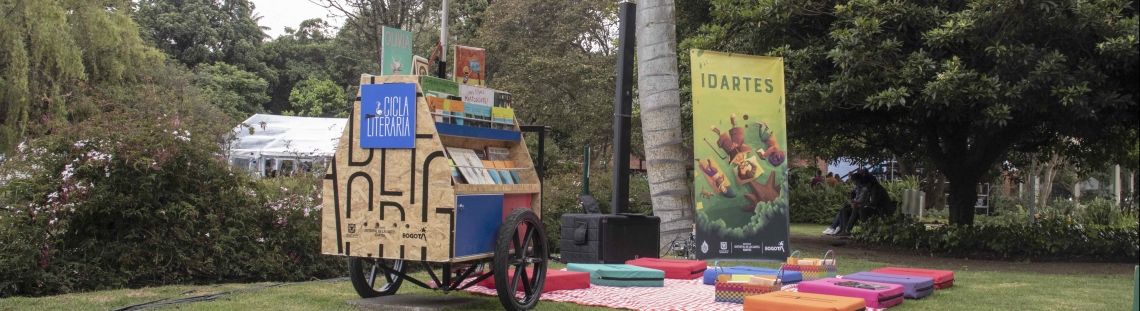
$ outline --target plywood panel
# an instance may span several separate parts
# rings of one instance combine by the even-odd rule
[[[475,139],[438,135],[426,101],[421,95],[417,100],[416,115],[416,149],[359,149],[360,91],[348,124],[341,138],[332,165],[327,169],[323,192],[322,253],[331,255],[418,260],[437,262],[460,261],[485,257],[490,255],[455,258],[454,235],[456,220],[455,199],[456,193],[533,193],[533,208],[537,214],[541,211],[538,179],[524,143]],[[533,168],[519,171],[522,185],[454,185],[442,146],[480,150],[488,146],[509,148],[517,167]],[[376,76],[362,75],[360,84],[403,83],[418,83],[418,76]],[[417,84],[417,93],[423,93]]]
[[[359,149],[359,100],[354,102],[349,124],[342,136],[333,161],[327,172],[323,198],[322,253],[337,255],[433,261],[448,261],[453,256],[451,240],[454,223],[454,193],[449,170],[425,100],[419,97],[416,108],[417,136],[415,149]],[[418,76],[400,76],[382,77],[362,76],[361,84],[380,83],[417,83]],[[417,85],[417,93],[423,93]]]

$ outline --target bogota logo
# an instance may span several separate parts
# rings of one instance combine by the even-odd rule
[[[764,251],[775,251],[784,252],[784,242],[780,241],[777,246],[766,246],[764,247]]]
[[[348,232],[351,233],[355,233],[356,229],[356,225],[354,224],[348,224]]]
[[[426,230],[425,228],[421,228],[419,233],[404,233],[403,232],[402,237],[406,239],[417,239],[426,241]]]

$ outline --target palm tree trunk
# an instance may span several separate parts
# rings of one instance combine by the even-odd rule
[[[692,193],[687,173],[687,165],[692,162],[692,156],[683,147],[678,75],[678,57],[676,53],[676,38],[674,14],[674,0],[650,0],[638,3],[636,20],[637,30],[638,91],[649,184],[654,215],[661,218],[661,240],[662,246],[691,231],[694,221]]]

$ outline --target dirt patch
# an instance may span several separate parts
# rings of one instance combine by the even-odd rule
[[[1132,274],[1135,263],[1111,263],[1063,262],[1057,261],[1045,262],[982,260],[963,258],[953,258],[932,254],[919,254],[914,250],[862,244],[851,240],[828,236],[795,235],[791,235],[791,244],[804,251],[821,253],[827,250],[834,250],[844,258],[850,258],[901,265],[930,267],[935,269],[956,270],[964,269],[986,271],[1025,272],[1066,275],[1081,274]]]

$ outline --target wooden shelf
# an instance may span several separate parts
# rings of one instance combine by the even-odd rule
[[[454,186],[456,195],[467,194],[516,194],[539,193],[541,186],[538,184],[455,184]]]
[[[517,131],[486,128],[451,124],[435,122],[437,132],[441,135],[480,139],[507,141],[517,142],[521,141],[521,132]]]

